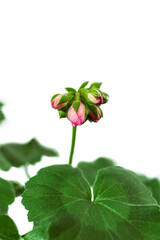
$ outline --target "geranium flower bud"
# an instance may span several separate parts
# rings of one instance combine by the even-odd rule
[[[101,105],[103,102],[103,98],[101,92],[97,89],[93,89],[89,90],[88,94],[88,98],[90,102],[96,104],[97,105]]]
[[[94,121],[92,122],[97,122],[101,119],[102,115],[102,112],[99,107],[95,106],[90,107],[92,106],[90,106],[89,113],[89,120]]]
[[[109,95],[107,93],[103,92],[102,91],[103,103],[101,104],[106,103],[107,103],[109,99]]]
[[[72,105],[68,111],[68,118],[71,122],[74,127],[78,126],[76,125],[81,125],[85,122],[87,113],[88,113],[86,108],[84,104],[83,105],[80,101],[76,100],[78,101],[74,101]]]
[[[54,109],[59,109],[65,107],[67,104],[68,100],[67,96],[59,94],[57,94],[53,96],[51,100],[51,104]]]

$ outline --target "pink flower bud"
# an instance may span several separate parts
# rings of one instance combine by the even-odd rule
[[[103,92],[102,91],[103,103],[103,104],[108,102],[109,98],[109,95]]]
[[[58,95],[54,98],[53,99],[52,101],[51,99],[51,104],[54,109],[59,109],[64,107],[65,105],[66,107],[67,101],[65,102],[60,102],[60,98],[61,99],[63,95],[60,94]]]
[[[88,99],[93,103],[97,105],[101,105],[103,102],[103,98],[101,93],[99,93],[101,92],[96,89],[92,89],[94,90],[90,90],[88,94]]]
[[[68,112],[68,118],[71,122],[74,127],[78,125],[79,125],[83,124],[86,118],[86,110],[84,104],[83,105],[80,101],[77,101],[73,102],[73,103]]]
[[[96,113],[94,109],[94,114],[93,111],[89,110],[89,115],[92,121],[97,122],[101,119],[102,115],[101,111],[100,110],[97,106],[95,106],[96,110]]]

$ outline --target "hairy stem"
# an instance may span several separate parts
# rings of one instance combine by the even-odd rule
[[[75,146],[76,134],[77,127],[74,127],[73,125],[72,132],[72,140],[70,154],[69,160],[69,164],[72,165],[72,163],[74,151]]]
[[[30,176],[28,170],[28,165],[24,165],[24,170],[26,175],[29,180],[30,178]]]

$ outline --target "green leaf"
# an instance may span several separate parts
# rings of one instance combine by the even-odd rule
[[[95,82],[91,84],[90,89],[93,88],[98,88],[98,90],[101,86],[103,84],[99,82]]]
[[[1,151],[1,148],[0,150],[0,169],[2,169],[4,171],[8,171],[9,170],[11,166],[10,162],[8,162],[8,161]]]
[[[30,232],[25,235],[24,240],[48,240],[49,238],[49,230],[47,226],[43,227],[45,226],[38,226],[40,227],[36,227]]]
[[[76,166],[82,170],[84,176],[88,181],[91,186],[93,185],[98,171],[99,170],[103,168],[104,168],[108,167],[113,166],[115,165],[113,161],[111,159],[103,157],[101,157],[92,162],[81,162]]]
[[[152,193],[154,198],[155,198],[159,205],[160,203],[160,180],[156,178],[152,178],[154,179],[150,179],[147,181],[143,183],[150,189]]]
[[[1,123],[5,118],[5,117],[1,109],[2,109],[3,105],[2,101],[1,103],[0,101],[0,125]]]
[[[0,214],[6,214],[8,210],[8,206],[13,203],[13,202],[15,198],[15,193],[12,185],[9,181],[3,180],[5,179],[0,178]]]
[[[89,81],[87,81],[83,83],[80,87],[78,91],[83,88],[84,88],[88,85]]]
[[[22,186],[19,182],[15,181],[10,181],[10,182],[13,186],[15,193],[16,197],[21,196],[25,189],[24,186]]]
[[[160,240],[160,208],[157,204],[151,193],[134,173],[128,170],[118,167],[108,167],[103,169],[98,172],[93,188],[93,201],[91,197],[91,190],[87,182],[79,169],[75,169],[68,165],[55,165],[40,170],[37,175],[30,179],[27,183],[22,202],[25,207],[29,211],[28,215],[29,221],[34,221],[35,225],[34,230],[27,234],[25,240],[33,240],[36,232],[38,235],[38,239],[43,240],[87,240],[89,239],[96,240]]]
[[[5,170],[3,171],[8,171],[12,166],[17,167],[18,167],[30,164],[35,164],[35,163],[40,161],[42,157],[43,156],[47,156],[49,157],[54,156],[58,156],[58,153],[53,149],[42,146],[36,139],[32,139],[28,142],[23,144],[15,143],[9,143],[0,145],[0,169]]]
[[[73,88],[64,88],[69,92],[77,93],[75,92],[77,91]]]
[[[20,240],[20,237],[16,226],[12,219],[9,216],[5,215],[0,215],[0,240]]]
[[[4,105],[1,101],[0,104],[0,110]]]
[[[139,176],[141,180],[149,189],[152,193],[153,196],[156,200],[159,205],[160,203],[160,180],[156,178],[150,179],[143,175],[139,175]]]

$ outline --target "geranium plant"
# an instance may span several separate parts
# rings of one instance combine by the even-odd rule
[[[14,143],[0,144],[0,168],[7,172],[12,166],[16,167],[23,166],[29,179],[25,186],[13,181],[8,182],[0,177],[0,239],[5,240],[17,240],[21,239],[30,240],[131,240],[160,240],[160,181],[157,179],[150,179],[145,176],[137,174],[131,171],[118,166],[109,158],[101,157],[92,162],[80,162],[75,169],[72,166],[76,135],[76,128],[88,121],[97,123],[103,115],[101,108],[102,104],[107,103],[109,98],[108,94],[100,90],[101,84],[96,82],[87,88],[88,82],[84,82],[77,91],[72,88],[66,88],[67,93],[54,95],[51,100],[51,104],[53,108],[58,110],[60,118],[68,118],[73,127],[70,155],[65,165],[55,165],[43,168],[34,176],[30,178],[27,168],[28,164],[34,164],[41,159],[42,155],[53,156],[59,156],[55,150],[44,147],[35,139],[23,144]],[[20,237],[16,226],[12,219],[7,215],[8,206],[14,201],[15,197],[22,195],[22,203],[28,211],[28,220],[34,223],[33,230]]]

